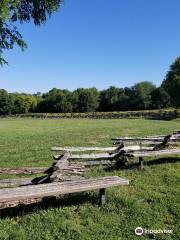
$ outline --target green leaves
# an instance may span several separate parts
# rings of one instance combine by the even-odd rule
[[[171,102],[173,106],[180,107],[180,57],[178,57],[175,61],[170,67],[170,69],[166,76],[165,80],[163,81],[162,86],[167,92],[170,96],[171,98]]]
[[[23,51],[27,46],[22,36],[15,26],[15,22],[19,21],[21,23],[28,22],[32,19],[35,25],[40,25],[45,23],[48,17],[50,17],[53,12],[58,10],[63,1],[61,0],[29,0],[31,1],[23,0],[16,0],[18,1],[10,0],[2,0],[0,3],[0,66],[8,63],[2,56],[4,50],[14,49],[13,48],[16,43]]]

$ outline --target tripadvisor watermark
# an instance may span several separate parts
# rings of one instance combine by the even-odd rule
[[[166,230],[168,229],[148,229],[140,227],[137,227],[135,230],[135,234],[138,236],[140,236],[144,234],[172,234],[173,232],[173,230],[172,229]]]

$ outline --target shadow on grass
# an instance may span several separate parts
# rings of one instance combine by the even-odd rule
[[[151,165],[155,165],[167,163],[174,163],[180,161],[180,157],[167,157],[169,158],[165,157],[167,158],[160,158],[151,160],[147,162],[146,161],[146,165],[150,166]]]
[[[13,207],[8,207],[1,209],[0,210],[0,218],[13,217],[22,216],[29,213],[35,212],[38,210],[46,210],[49,208],[54,208],[71,206],[76,205],[78,210],[78,206],[84,203],[90,203],[94,205],[98,205],[98,196],[96,193],[92,192],[91,193],[87,193],[71,194],[58,197],[60,198],[52,197],[44,198],[39,202],[28,204],[23,204]]]
[[[120,161],[121,162],[116,162],[118,163],[112,166],[109,166],[105,168],[105,171],[113,171],[118,169],[123,170],[127,170],[140,169],[140,164],[137,162],[131,162],[134,160],[130,160],[130,162],[124,164],[124,163]],[[167,157],[165,158],[159,158],[150,160],[146,159],[144,161],[144,166],[150,166],[162,164],[169,163],[175,163],[179,161],[180,163],[180,157]]]

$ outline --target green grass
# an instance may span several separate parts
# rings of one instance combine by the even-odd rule
[[[140,171],[134,166],[124,169],[119,170],[105,169],[101,167],[89,170],[87,176],[95,176],[116,175],[130,179],[130,185],[125,187],[117,187],[107,190],[107,203],[104,209],[99,208],[96,203],[98,193],[94,192],[79,194],[52,204],[48,208],[45,204],[34,208],[29,212],[21,210],[16,214],[3,217],[0,221],[0,239],[24,240],[48,239],[64,239],[89,240],[93,239],[104,240],[109,239],[115,240],[120,239],[124,240],[141,239],[180,239],[179,228],[180,230],[180,188],[179,184],[180,180],[180,165],[177,158],[171,158],[163,163],[154,159],[148,161],[144,171]],[[111,146],[111,137],[126,136],[139,136],[155,134],[167,134],[176,129],[180,129],[180,119],[169,121],[160,121],[139,119],[103,120],[71,119],[67,120],[46,119],[42,120],[34,119],[0,119],[0,167],[44,166],[48,166],[52,164],[52,154],[49,149],[53,146]],[[139,237],[135,236],[134,229],[139,226],[149,229],[173,229],[173,234],[161,234],[147,235]]]

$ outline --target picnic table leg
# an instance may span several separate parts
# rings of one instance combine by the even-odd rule
[[[139,159],[140,169],[143,170],[144,168],[143,161],[143,157],[139,157]]]
[[[104,206],[105,204],[105,188],[101,188],[103,189],[100,189],[99,194],[99,204],[100,206]]]

